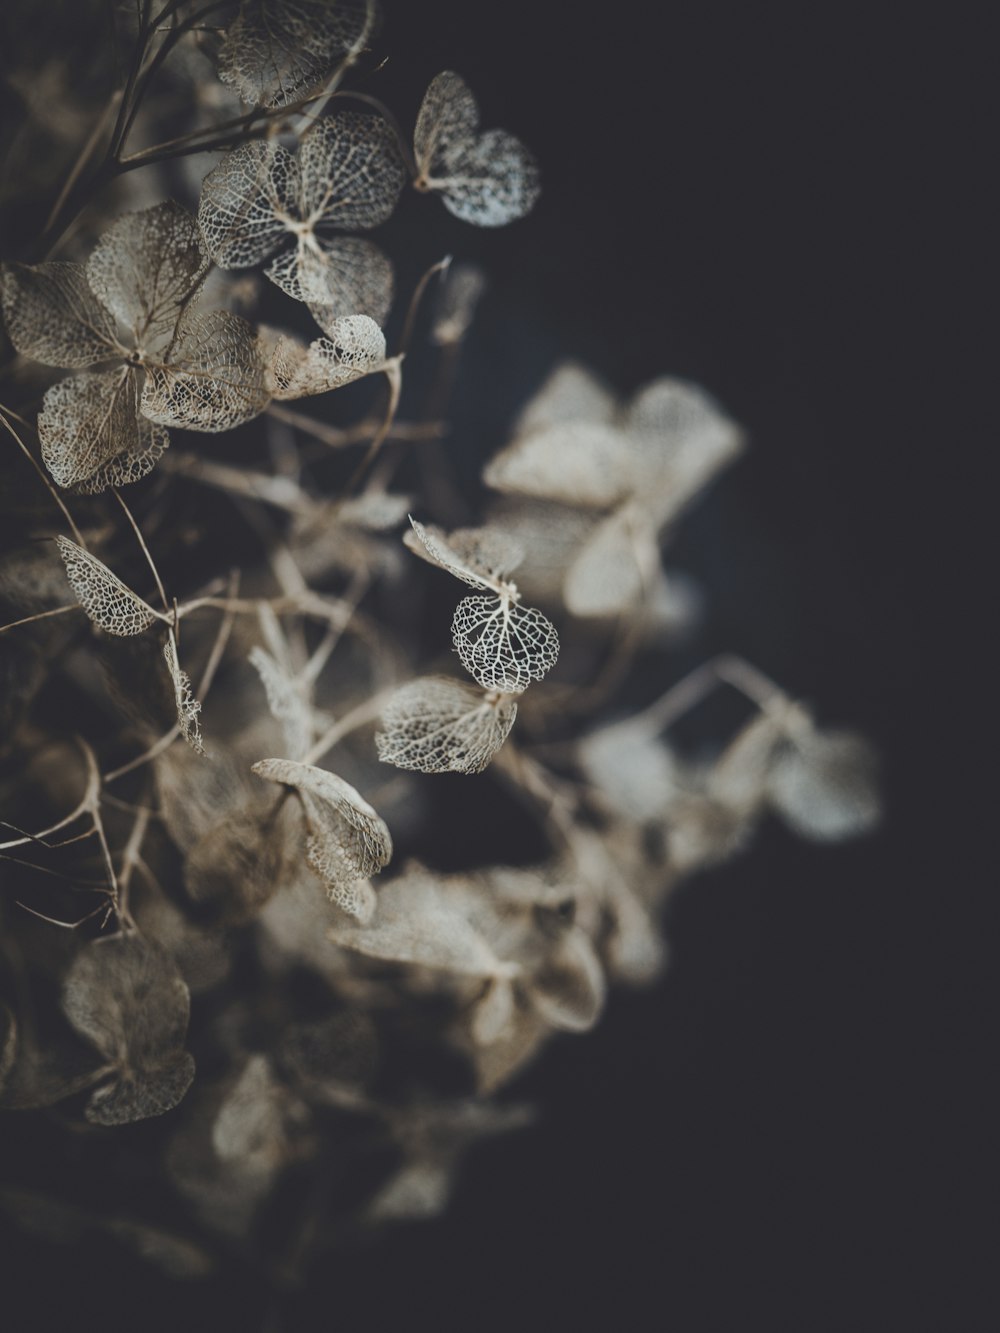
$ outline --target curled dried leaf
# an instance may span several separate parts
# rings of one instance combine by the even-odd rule
[[[410,517],[412,532],[404,533],[404,544],[415,554],[450,573],[471,587],[492,590],[499,594],[507,588],[503,579],[521,563],[524,553],[518,543],[501,530],[486,528],[457,530],[448,535],[434,525],[424,525]]]
[[[309,831],[307,859],[327,885],[331,897],[345,912],[360,919],[371,911],[372,904],[370,886],[366,892],[362,882],[388,864],[392,854],[392,841],[388,828],[377,813],[351,785],[329,771],[291,760],[265,759],[253,765],[252,771],[264,779],[296,788],[302,802]]]
[[[381,715],[382,731],[376,733],[375,740],[380,760],[400,767],[429,773],[450,772],[478,773],[485,769],[510,732],[517,712],[516,700],[503,695],[491,697],[461,682],[441,677],[428,677],[409,682],[392,696]]]
[[[68,539],[60,535],[56,540],[70,582],[79,602],[91,620],[108,633],[123,636],[141,633],[157,619],[157,613],[114,575],[103,563]]]
[[[444,71],[431,81],[418,114],[414,136],[414,152],[419,173],[417,188],[439,192],[448,211],[463,220],[480,226],[502,226],[529,213],[540,193],[538,169],[533,155],[516,137],[501,129],[479,133],[479,112],[474,97],[462,78],[453,71]]]
[[[386,349],[384,334],[373,320],[363,315],[354,315],[331,321],[328,337],[315,341],[307,347],[291,337],[280,336],[270,352],[268,367],[268,383],[276,399],[287,400],[331,391],[381,369],[385,363]]]

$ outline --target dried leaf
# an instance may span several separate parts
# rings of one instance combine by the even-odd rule
[[[387,220],[394,210],[406,178],[394,132],[381,116],[355,111],[338,111],[319,120],[302,137],[298,160],[301,174],[300,217],[316,228],[329,228],[339,231],[368,230]]]
[[[86,277],[93,292],[123,327],[130,330],[138,347],[170,337],[181,311],[206,277],[210,262],[204,252],[196,218],[171,200],[152,207],[120,216],[104,232],[86,264]]]
[[[451,772],[477,773],[485,769],[510,732],[517,712],[516,700],[503,696],[491,698],[464,683],[441,677],[428,677],[409,682],[392,696],[382,713],[381,723],[384,730],[376,733],[375,740],[380,761],[428,773]]]
[[[333,327],[343,317],[355,314],[366,315],[380,325],[384,324],[392,304],[394,288],[394,276],[392,264],[380,249],[370,241],[354,237],[338,237],[333,239],[321,238],[318,243],[322,256],[322,264],[314,266],[309,282],[309,289],[316,293],[307,300],[310,312],[318,325],[328,336],[334,337]]]
[[[139,415],[136,419],[137,442],[114,457],[72,488],[79,494],[97,494],[112,486],[119,487],[138,481],[148,474],[169,446],[170,438],[168,430]]]
[[[241,318],[227,311],[197,312],[189,309],[182,315],[166,363],[148,366],[141,402],[142,415],[159,424],[210,433],[230,430],[260,414],[271,397],[267,384],[267,368],[253,328]]]
[[[452,624],[452,639],[463,665],[484,689],[497,690],[507,694],[522,693],[533,680],[541,680],[556,662],[559,650],[558,634],[551,622],[539,611],[499,597],[469,596],[458,602]]]
[[[173,1108],[182,1099],[194,1076],[194,1061],[183,1049],[189,1014],[189,992],[166,951],[135,934],[94,941],[81,951],[70,970],[63,992],[63,1008],[72,1025],[118,1070],[114,1081],[94,1091],[86,1112],[88,1120],[103,1125],[122,1124],[159,1115]]]
[[[111,634],[125,636],[141,633],[158,618],[153,609],[126,586],[100,561],[67,538],[60,535],[56,540],[70,582],[80,604],[92,621]]]
[[[875,753],[864,738],[848,731],[823,731],[809,727],[795,730],[780,748],[768,773],[767,794],[770,803],[792,829],[801,836],[819,841],[833,841],[865,834],[876,826],[881,816],[881,806],[876,779],[877,765]]]
[[[630,720],[601,728],[589,734],[580,742],[579,755],[586,777],[599,791],[603,801],[610,810],[632,820],[651,821],[663,818],[672,800],[678,793],[681,777],[677,763],[671,751],[644,727]]]
[[[7,332],[15,348],[23,355],[47,365],[69,368],[85,368],[119,354],[114,319],[90,289],[84,265],[51,261],[33,268],[19,264],[4,264],[2,270],[2,309]]]
[[[82,373],[59,381],[47,390],[37,425],[43,460],[56,483],[63,487],[87,485],[101,490],[100,481],[111,475],[110,467],[120,456],[139,457],[145,452],[138,425],[139,391],[137,373],[133,367],[121,366],[113,370]]]
[[[515,136],[498,129],[479,134],[479,111],[472,94],[460,76],[448,70],[435,77],[428,88],[419,111],[414,136],[414,150],[422,188],[442,193],[446,208],[461,220],[482,226],[501,226],[527,214],[539,196],[538,168],[533,156]]]
[[[164,646],[164,654],[173,687],[178,723],[182,735],[191,748],[199,754],[205,753],[200,727],[199,715],[201,710],[201,702],[194,696],[190,678],[180,667],[174,633],[171,629],[168,633]]]
[[[370,886],[363,886],[363,881],[383,868],[392,857],[392,842],[388,828],[375,811],[354,788],[333,773],[291,760],[265,759],[253,765],[252,771],[267,780],[295,787],[302,801],[309,829],[307,856],[310,863],[327,885],[331,898],[347,913],[361,919],[371,908]]]
[[[376,32],[380,15],[373,0],[292,0],[243,0],[238,17],[230,26],[219,51],[219,78],[237,89],[244,103],[270,108],[285,106],[303,96],[324,78],[343,57],[359,54]]]
[[[636,481],[634,462],[627,438],[614,426],[597,422],[570,421],[553,423],[517,439],[489,462],[482,475],[485,484],[497,490],[592,508],[606,508],[632,494]]]

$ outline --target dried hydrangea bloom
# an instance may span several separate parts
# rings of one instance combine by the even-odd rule
[[[68,975],[63,992],[63,1008],[72,1025],[93,1044],[116,1070],[113,1080],[93,1092],[86,1111],[87,1119],[97,1124],[118,1125],[159,1115],[178,1105],[194,1078],[194,1060],[183,1048],[189,1017],[189,992],[168,954],[155,944],[134,933],[91,942],[78,955]]]
[[[316,122],[302,137],[297,157],[272,140],[247,142],[225,156],[204,180],[198,216],[208,253],[223,269],[246,269],[271,259],[265,274],[289,295],[309,305],[323,328],[339,316],[361,313],[383,323],[391,300],[391,269],[381,252],[369,242],[336,234],[346,231],[372,229],[391,216],[406,176],[392,131],[380,117],[347,110]]]
[[[557,630],[539,610],[522,606],[516,585],[505,578],[520,563],[523,553],[519,545],[497,529],[463,529],[448,535],[431,526],[424,526],[411,518],[412,531],[403,538],[409,549],[472,587],[491,591],[492,595],[465,597],[457,606],[452,625],[453,642],[463,665],[483,688],[505,694],[521,694],[533,680],[541,680],[556,662],[559,648]]]
[[[407,683],[392,696],[381,714],[382,731],[376,732],[375,741],[380,760],[402,768],[429,773],[452,772],[477,773],[485,769],[510,732],[516,716],[516,700],[504,695],[484,693],[466,684],[443,677],[426,677]]]
[[[440,193],[446,208],[461,220],[481,226],[501,226],[527,215],[540,194],[538,166],[532,154],[514,135],[502,130],[479,131],[479,109],[470,90],[458,74],[446,70],[431,81],[419,111],[414,134],[414,153],[419,175],[414,183],[418,189]]]
[[[178,205],[169,202],[118,218],[102,236],[86,265],[42,264],[36,268],[9,264],[4,271],[3,308],[11,338],[22,355],[72,369],[111,363],[112,368],[90,371],[56,383],[46,393],[37,424],[44,462],[58,485],[90,493],[136,481],[149,472],[169,443],[166,425],[213,432],[232,428],[262,411],[269,398],[251,326],[228,312],[196,313],[192,306],[209,267],[195,219]]]
[[[392,854],[392,842],[388,828],[375,811],[352,786],[336,775],[320,768],[290,760],[271,758],[253,764],[252,772],[267,780],[293,787],[301,799],[309,831],[307,850],[308,861],[327,885],[330,896],[347,914],[361,920],[369,916],[373,907],[373,895],[367,879],[388,864]]]
[[[316,340],[308,345],[289,335],[265,331],[263,342],[270,391],[276,400],[294,399],[332,391],[367,375],[383,370],[386,363],[386,346],[384,334],[375,321],[366,315],[350,315],[331,321],[325,338]]]
[[[791,729],[784,743],[780,746],[768,773],[767,796],[769,803],[795,833],[819,841],[833,841],[865,834],[876,826],[881,816],[881,805],[876,781],[877,763],[875,753],[865,739],[848,731],[828,731],[817,729],[805,719],[805,724]]]
[[[124,636],[139,634],[159,618],[158,613],[116,577],[102,562],[67,538],[60,535],[55,539],[76,597],[90,619],[109,634]]]
[[[356,57],[375,34],[379,20],[378,7],[373,0],[242,0],[238,15],[227,30],[218,55],[219,78],[237,89],[244,103],[267,108],[283,107],[305,95],[325,78],[339,61]]]

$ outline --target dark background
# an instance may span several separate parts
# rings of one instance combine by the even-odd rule
[[[987,340],[971,336],[982,313],[988,82],[976,66],[986,38],[960,16],[920,21],[914,8],[689,3],[635,6],[385,1],[387,67],[371,83],[409,124],[430,76],[455,67],[479,96],[485,123],[515,130],[541,158],[545,190],[534,214],[512,228],[483,234],[427,213],[424,264],[447,250],[484,261],[493,284],[464,368],[454,431],[474,454],[501,444],[510,414],[560,356],[583,359],[624,392],[665,371],[703,383],[748,430],[751,448],[687,519],[672,561],[702,578],[710,608],[698,657],[724,647],[743,654],[815,706],[821,721],[864,730],[882,753],[888,817],[876,837],[835,848],[809,846],[768,824],[746,857],[682,886],[667,914],[673,968],[653,991],[615,994],[595,1033],[557,1040],[514,1090],[542,1108],[536,1128],[483,1148],[466,1169],[443,1222],[402,1228],[322,1269],[274,1327],[389,1326],[718,1330],[966,1330],[997,1327],[985,1288],[997,1236],[976,1220],[977,1204],[997,1209],[975,1123],[989,1086],[990,1059],[977,1034],[987,1006],[988,940],[978,941],[967,889],[983,873],[971,850],[977,800],[963,707],[978,606],[965,591],[976,563],[969,499],[985,484]],[[57,1253],[46,1276],[32,1276],[39,1327],[63,1328],[81,1305],[105,1326],[258,1328],[264,1307],[251,1281],[220,1280],[185,1290]],[[30,1260],[29,1242],[11,1241],[12,1268]]]

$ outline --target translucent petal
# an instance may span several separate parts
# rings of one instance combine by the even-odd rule
[[[271,140],[252,140],[229,153],[204,179],[197,218],[207,251],[215,262],[227,270],[253,267],[272,255],[290,235],[285,219],[296,219],[301,183],[298,161],[284,148]]]
[[[86,1118],[100,1124],[120,1124],[159,1115],[175,1106],[190,1086],[194,1073],[193,1059],[183,1050],[189,1015],[189,993],[172,960],[164,950],[135,933],[92,942],[81,951],[70,970],[63,990],[63,1008],[72,1025],[119,1069],[114,1082],[92,1094]]]
[[[356,314],[366,315],[380,325],[384,324],[392,304],[394,288],[394,277],[392,264],[380,249],[370,241],[351,237],[338,237],[332,240],[323,238],[318,241],[327,262],[320,268],[315,268],[311,280],[317,297],[307,301],[310,311],[320,328],[329,333],[332,324],[341,317]]]
[[[378,29],[378,5],[372,0],[274,0],[243,0],[238,17],[230,26],[218,54],[220,80],[235,87],[245,103],[272,108],[284,106],[306,94],[328,74],[343,57],[360,52]]]
[[[610,425],[584,422],[556,422],[512,442],[488,463],[483,474],[483,481],[493,489],[587,507],[605,508],[632,494],[636,483],[636,471],[628,440],[621,431]]]
[[[746,815],[757,812],[765,800],[770,773],[777,749],[785,734],[786,720],[799,710],[789,701],[776,701],[774,707],[753,717],[726,747],[710,771],[707,784],[708,795],[731,810]]]
[[[561,601],[564,581],[570,564],[598,521],[593,512],[551,501],[509,497],[498,499],[487,511],[488,521],[506,532],[523,547],[526,553],[524,562],[518,569],[517,586],[525,597],[547,601]]]
[[[444,569],[471,587],[501,591],[503,577],[515,570],[525,554],[519,544],[500,530],[492,528],[461,529],[449,534],[432,525],[424,525],[411,518],[412,533],[404,533],[404,542],[409,549],[430,563]]]
[[[721,410],[712,398],[696,385],[662,377],[641,389],[630,404],[625,415],[625,425],[633,444],[640,483],[645,499],[662,523],[672,518],[704,487],[717,471],[734,459],[743,447],[743,433]]]
[[[300,210],[303,220],[309,220],[315,228],[331,227],[341,231],[367,230],[385,221],[393,212],[406,179],[406,174],[393,130],[382,117],[357,111],[340,111],[316,121],[302,138],[299,153],[301,180]]]
[[[2,266],[2,304],[4,321],[10,341],[21,354],[44,364],[68,368],[83,368],[108,359],[118,353],[114,320],[89,287],[84,265],[51,261],[34,267],[11,263]]]
[[[412,503],[412,497],[380,490],[373,490],[339,504],[337,510],[338,521],[372,532],[385,532],[397,527],[407,515]]]
[[[575,362],[567,361],[557,365],[522,411],[515,424],[515,435],[522,436],[557,424],[578,423],[613,425],[617,411],[616,398],[608,386],[585,367]]]
[[[59,381],[47,390],[37,425],[43,460],[57,485],[68,487],[85,482],[122,454],[142,453],[138,422],[138,379],[133,367],[120,367],[114,370],[81,373]]]
[[[196,218],[174,202],[168,201],[142,211],[125,214],[114,221],[103,234],[85,266],[90,288],[121,325],[132,331],[139,345],[170,336],[183,306],[199,287],[209,268]]]
[[[484,689],[494,689],[506,693],[520,693],[534,680],[541,680],[556,662],[559,649],[558,635],[554,626],[541,612],[497,597],[468,596],[457,605],[452,625],[453,641],[463,665]]]
[[[281,724],[287,757],[297,759],[308,750],[312,737],[311,709],[308,702],[285,667],[260,646],[256,646],[250,651],[249,660],[259,675],[264,686],[270,711]]]
[[[380,760],[401,768],[430,773],[449,772],[477,773],[485,769],[510,732],[517,712],[516,700],[504,697],[492,701],[470,685],[441,677],[427,677],[410,682],[392,695],[381,716],[382,731],[376,733],[375,740]]]
[[[585,736],[579,747],[580,761],[588,780],[598,789],[606,805],[615,812],[634,820],[645,821],[662,819],[679,788],[680,774],[672,752],[643,726],[630,720],[601,728]]]
[[[199,715],[201,710],[201,702],[194,696],[190,678],[180,667],[174,633],[169,632],[164,647],[164,654],[173,687],[179,728],[186,742],[199,754],[205,754],[200,727]]]
[[[443,193],[445,206],[460,219],[481,226],[500,226],[525,215],[536,202],[540,190],[537,163],[527,148],[514,136],[500,129],[478,134],[479,110],[465,82],[455,73],[447,70],[431,81],[418,115],[414,139],[415,156],[424,187]]]
[[[625,505],[600,523],[586,541],[568,570],[564,588],[564,598],[567,609],[575,615],[597,617],[618,615],[635,605],[653,583],[659,564],[659,552],[655,534],[646,515],[635,506]]]
[[[881,816],[881,806],[876,779],[877,765],[875,753],[865,739],[851,732],[810,730],[797,732],[779,751],[768,775],[767,793],[770,804],[797,834],[818,841],[833,841],[860,835],[875,827]]]
[[[328,392],[381,369],[385,361],[385,338],[377,324],[366,316],[356,315],[331,322],[330,337],[314,341],[308,348],[294,339],[280,336],[270,355],[268,382],[276,399],[284,400]]]
[[[211,433],[230,430],[260,414],[270,400],[264,356],[253,328],[243,319],[226,311],[199,312],[188,309],[177,326],[177,336],[169,350],[167,364],[149,364],[141,401],[142,414],[158,424]]]
[[[153,609],[126,586],[100,561],[61,534],[56,540],[70,582],[80,604],[92,621],[111,634],[123,636],[137,634],[149,627],[157,617]]]
[[[579,1032],[591,1028],[599,1016],[604,1002],[606,987],[603,970],[588,936],[579,926],[571,926],[560,938],[541,966],[534,971],[528,983],[529,994],[536,1009],[547,1022],[559,1029]]]
[[[309,862],[327,884],[332,898],[346,911],[355,915],[370,906],[370,896],[356,889],[356,883],[381,870],[392,857],[392,842],[388,828],[375,811],[353,787],[329,771],[290,760],[266,759],[253,765],[253,772],[270,781],[293,786],[301,797],[309,828],[307,854]]]
[[[121,452],[82,481],[75,484],[74,489],[78,494],[97,494],[112,486],[119,487],[138,481],[147,475],[162,456],[170,442],[169,431],[139,415],[136,419],[137,427],[137,444]]]
[[[375,915],[367,926],[358,926],[348,922],[332,925],[330,936],[337,944],[375,958],[484,977],[509,974],[512,969],[498,959],[486,940],[470,923],[459,907],[455,895],[445,894],[431,873],[411,870],[401,878],[391,881],[380,890]]]

